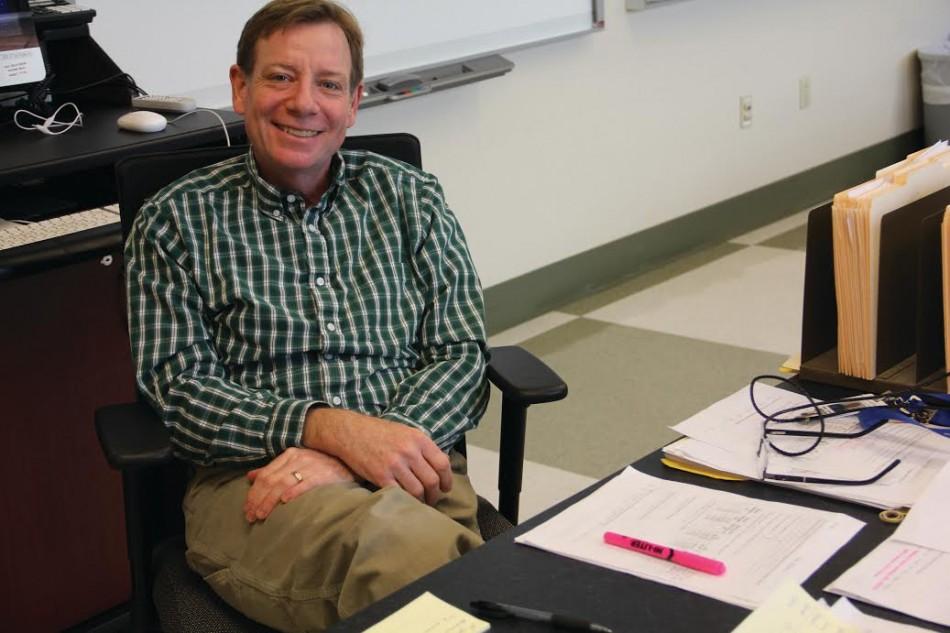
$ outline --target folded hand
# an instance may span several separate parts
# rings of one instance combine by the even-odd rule
[[[316,447],[338,457],[359,476],[381,487],[397,485],[427,504],[434,505],[444,493],[449,492],[452,486],[452,472],[449,458],[423,431],[403,424],[339,409],[315,409],[313,415],[308,414],[305,444]]]
[[[252,484],[243,507],[246,518],[249,522],[266,519],[278,503],[287,503],[310,489],[321,485],[355,480],[354,473],[335,457],[314,449],[290,447],[265,466],[248,472],[247,477]]]

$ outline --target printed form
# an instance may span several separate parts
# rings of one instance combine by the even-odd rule
[[[950,605],[946,593],[947,581],[950,577],[950,541],[945,537],[947,520],[950,515],[945,501],[950,480],[950,465],[946,465],[938,474],[894,534],[830,585],[827,591],[902,612],[915,617],[950,627]]]
[[[752,408],[747,387],[733,394],[671,428],[687,437],[664,448],[664,453],[672,457],[753,479],[761,479],[764,471],[775,474],[847,479],[865,479],[880,471],[896,458],[901,460],[900,465],[876,483],[860,486],[848,486],[765,481],[822,495],[882,508],[912,506],[933,477],[950,458],[950,442],[947,438],[915,425],[899,422],[891,422],[863,437],[852,439],[824,438],[812,452],[794,457],[785,456],[762,445],[763,418]],[[762,410],[769,413],[808,403],[805,397],[789,391],[759,384],[756,389],[758,403]],[[826,430],[853,434],[861,428],[856,416],[845,416],[826,420]],[[772,440],[790,452],[814,444],[814,438],[772,436]],[[780,428],[816,430],[817,424],[782,423]]]
[[[516,538],[516,542],[683,589],[751,609],[762,603],[786,578],[801,583],[859,531],[864,523],[846,515],[760,500],[651,477],[629,467],[604,486],[540,526]],[[603,543],[603,532],[608,531],[684,550],[724,562],[727,570],[723,576],[715,576]]]

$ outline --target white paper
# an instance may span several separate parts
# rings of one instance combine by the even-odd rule
[[[759,479],[761,475],[761,466],[754,453],[744,454],[740,452],[734,452],[722,447],[689,437],[684,437],[662,448],[664,454],[677,459],[729,473],[752,479]]]
[[[761,416],[752,408],[748,388],[744,387],[739,390],[670,428],[678,433],[714,445],[728,448],[732,447],[733,452],[756,452],[762,435],[763,425]],[[763,411],[770,414],[808,401],[799,395],[789,391],[762,384],[756,386],[756,401]]]
[[[24,18],[24,14],[13,12],[8,3],[0,3],[4,8],[0,13],[0,50],[0,87],[14,86],[41,81],[46,77],[46,70],[39,42],[32,21]]]
[[[950,459],[950,439],[915,425],[901,422],[890,422],[862,437],[850,439],[824,438],[811,453],[793,457],[781,455],[762,442],[763,418],[751,406],[748,388],[743,388],[671,428],[702,444],[682,440],[663,449],[668,455],[753,479],[761,479],[764,473],[852,480],[868,479],[897,459],[902,460],[898,466],[875,483],[862,486],[764,481],[879,508],[909,507],[914,504],[934,476]],[[756,385],[756,401],[762,411],[768,414],[809,403],[805,396],[767,385]],[[839,416],[826,421],[826,431],[853,432],[861,428],[856,416]],[[771,435],[772,442],[787,450],[807,447],[814,443],[815,439]],[[785,429],[818,428],[817,423],[780,423]]]
[[[889,422],[862,438],[848,439],[825,438],[812,454],[792,458],[770,454],[768,463],[769,471],[787,474],[833,477],[845,479],[858,479],[881,471],[896,458],[902,460],[898,466],[875,483],[859,486],[788,483],[791,487],[882,508],[909,507],[915,505],[933,478],[950,459],[950,440],[944,437],[915,425],[901,422]]]
[[[943,152],[948,148],[948,141],[942,140],[937,142],[925,150],[921,154],[911,161],[911,164],[917,164],[925,162],[931,158],[938,155]]]
[[[868,615],[858,610],[846,597],[840,597],[831,608],[831,612],[840,620],[856,626],[863,633],[931,633],[931,630],[921,627],[892,621]]]
[[[882,179],[875,179],[875,180],[864,183],[853,188],[847,191],[848,196],[853,199],[855,199],[865,195],[883,186],[887,182]]]
[[[950,525],[950,503],[946,503],[950,495],[950,464],[946,464],[934,478],[895,532],[891,538],[950,554],[950,537],[947,530]]]
[[[901,542],[892,538],[885,541],[828,586],[827,591],[894,610],[935,623],[950,626],[950,601],[947,597],[947,584],[950,577],[950,554]]]
[[[788,577],[800,584],[859,531],[863,523],[846,515],[751,499],[742,496],[654,478],[629,468],[596,491],[540,526],[516,538],[517,542],[694,592],[748,608],[755,608]],[[723,561],[727,570],[723,576],[715,576],[603,543],[604,531],[613,531],[666,546],[685,550]]]

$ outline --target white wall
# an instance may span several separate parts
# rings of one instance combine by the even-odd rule
[[[942,40],[950,29],[950,1],[941,0],[692,0],[626,14],[623,0],[607,0],[606,31],[508,54],[516,69],[504,77],[361,112],[354,133],[406,130],[422,138],[426,168],[439,176],[465,229],[484,284],[489,286],[799,172],[918,127],[918,90],[915,48]],[[122,47],[109,46],[117,28],[129,28],[128,18],[115,25],[107,13],[132,0],[83,0],[100,11],[92,33],[122,68],[135,75],[137,69],[123,65]],[[233,51],[236,34],[205,25],[206,37],[188,44],[192,56]],[[753,95],[755,117],[751,128],[739,130],[738,96]],[[155,14],[139,23],[143,31],[176,41],[173,27],[164,30]],[[799,77],[811,78],[812,106],[798,110]],[[143,72],[164,68],[171,78],[177,73],[158,53]],[[220,86],[228,64],[222,60],[221,74],[193,88]],[[176,9],[166,2],[161,10],[172,20]]]

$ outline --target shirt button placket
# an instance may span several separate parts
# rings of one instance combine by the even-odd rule
[[[322,346],[323,358],[328,361],[334,360],[335,355],[332,351],[336,346],[332,343],[339,337],[339,331],[336,321],[336,303],[330,278],[328,272],[330,268],[329,246],[323,232],[320,227],[320,220],[323,210],[322,206],[317,208],[310,218],[307,228],[312,235],[318,236],[322,247],[319,251],[318,261],[310,261],[311,287],[316,306],[320,312],[318,316],[323,326]]]

